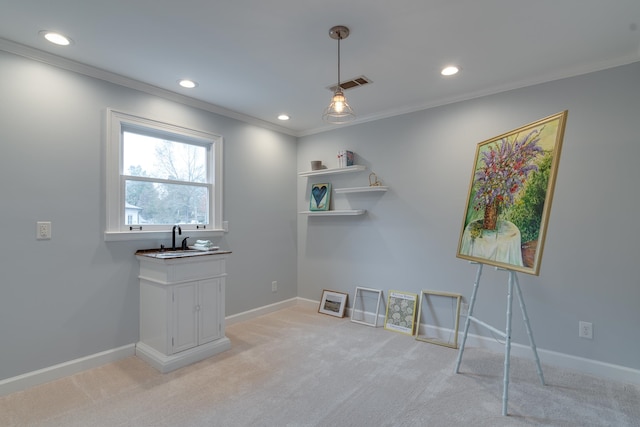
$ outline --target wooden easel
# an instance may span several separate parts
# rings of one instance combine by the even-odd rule
[[[472,294],[470,301],[467,318],[465,322],[464,332],[456,363],[455,373],[459,373],[459,369],[463,354],[470,323],[473,322],[486,328],[505,339],[505,353],[503,383],[502,412],[503,417],[507,415],[508,390],[509,380],[510,355],[511,347],[511,331],[512,309],[513,289],[515,288],[519,301],[531,348],[533,352],[537,368],[537,372],[542,384],[545,385],[543,374],[534,339],[521,290],[519,284],[517,276],[515,271],[499,268],[498,269],[509,273],[507,297],[506,326],[506,331],[503,332],[484,322],[473,316],[473,311],[483,267],[482,263],[471,262],[478,265],[478,266]]]

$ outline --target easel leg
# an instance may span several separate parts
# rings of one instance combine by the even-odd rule
[[[462,339],[461,344],[457,358],[455,370],[454,373],[459,373],[459,369],[464,351],[465,345],[473,311],[480,279],[482,272],[483,264],[478,264],[478,268],[470,301]]]
[[[516,291],[521,309],[523,317],[530,343],[535,359],[537,372],[542,384],[545,385],[545,383],[540,361],[534,339],[532,330],[530,324],[521,290],[519,284],[517,277],[514,272],[513,274],[515,279]]]
[[[513,286],[515,273],[509,270],[508,292],[507,297],[506,326],[505,337],[505,355],[504,364],[503,387],[502,412],[503,417],[507,415],[508,390],[509,380],[510,356],[511,345],[512,301]]]
[[[504,373],[503,382],[502,415],[507,416],[510,361],[512,325],[512,310],[514,286],[518,297],[523,316],[524,321],[536,362],[538,374],[543,385],[545,385],[544,379],[540,362],[537,352],[524,301],[517,277],[516,272],[500,268],[497,269],[509,272],[507,300],[506,321],[506,331],[503,332],[484,322],[478,319],[473,316],[473,310],[477,294],[483,264],[478,263],[478,269],[471,298],[468,312],[461,344],[456,362],[455,373],[459,373],[459,369],[461,362],[469,327],[472,321],[487,328],[498,336],[504,337],[505,341]]]

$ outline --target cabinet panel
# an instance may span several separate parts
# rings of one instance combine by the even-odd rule
[[[173,276],[171,279],[174,281],[179,281],[196,280],[219,275],[223,273],[225,269],[225,260],[221,259],[215,260],[207,259],[203,257],[192,257],[192,262],[186,263],[177,263],[173,265]]]
[[[189,283],[175,286],[174,287],[173,294],[174,312],[172,346],[173,353],[179,352],[194,347],[198,345],[197,338],[197,326],[196,318],[198,291],[197,283]]]
[[[148,345],[166,354],[171,353],[171,339],[170,335],[171,331],[167,317],[170,313],[172,305],[171,295],[169,294],[164,286],[160,286],[153,282],[142,279],[140,281],[140,339]]]
[[[199,344],[203,344],[217,339],[221,337],[221,288],[223,279],[208,279],[200,282],[199,289]]]

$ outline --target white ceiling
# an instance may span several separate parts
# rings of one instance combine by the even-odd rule
[[[335,128],[322,122],[321,113],[332,97],[327,87],[337,82],[337,42],[327,34],[333,25],[348,25],[352,34],[341,42],[342,81],[365,74],[373,83],[344,93],[362,122],[620,65],[640,61],[640,0],[325,0],[321,1],[299,0],[0,0],[0,48],[55,63],[62,57],[74,61],[55,64],[93,74],[101,70],[195,99],[194,104],[299,136]],[[43,29],[60,31],[75,40],[70,47],[60,47],[46,43],[37,33]],[[455,77],[443,78],[438,71],[447,64],[457,64],[463,70]],[[200,83],[196,89],[181,89],[176,81],[188,77]],[[291,114],[288,123],[276,120],[279,113]],[[104,73],[111,81],[119,77]]]

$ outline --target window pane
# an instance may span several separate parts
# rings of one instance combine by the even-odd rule
[[[166,184],[132,180],[125,180],[125,220],[129,221],[131,215],[131,222],[127,224],[150,224],[154,225],[173,224],[209,224],[208,210],[209,202],[209,187],[173,184]]]
[[[207,178],[206,162],[207,158],[207,149],[203,146],[167,140],[124,131],[123,136],[123,174],[128,175],[190,182],[207,183]]]
[[[222,184],[223,138],[218,135],[107,109],[106,142],[107,140],[105,188],[107,213],[105,235],[105,240],[123,240],[143,238],[156,239],[178,222],[184,229],[222,234],[223,193]],[[143,234],[133,237],[142,230]]]

